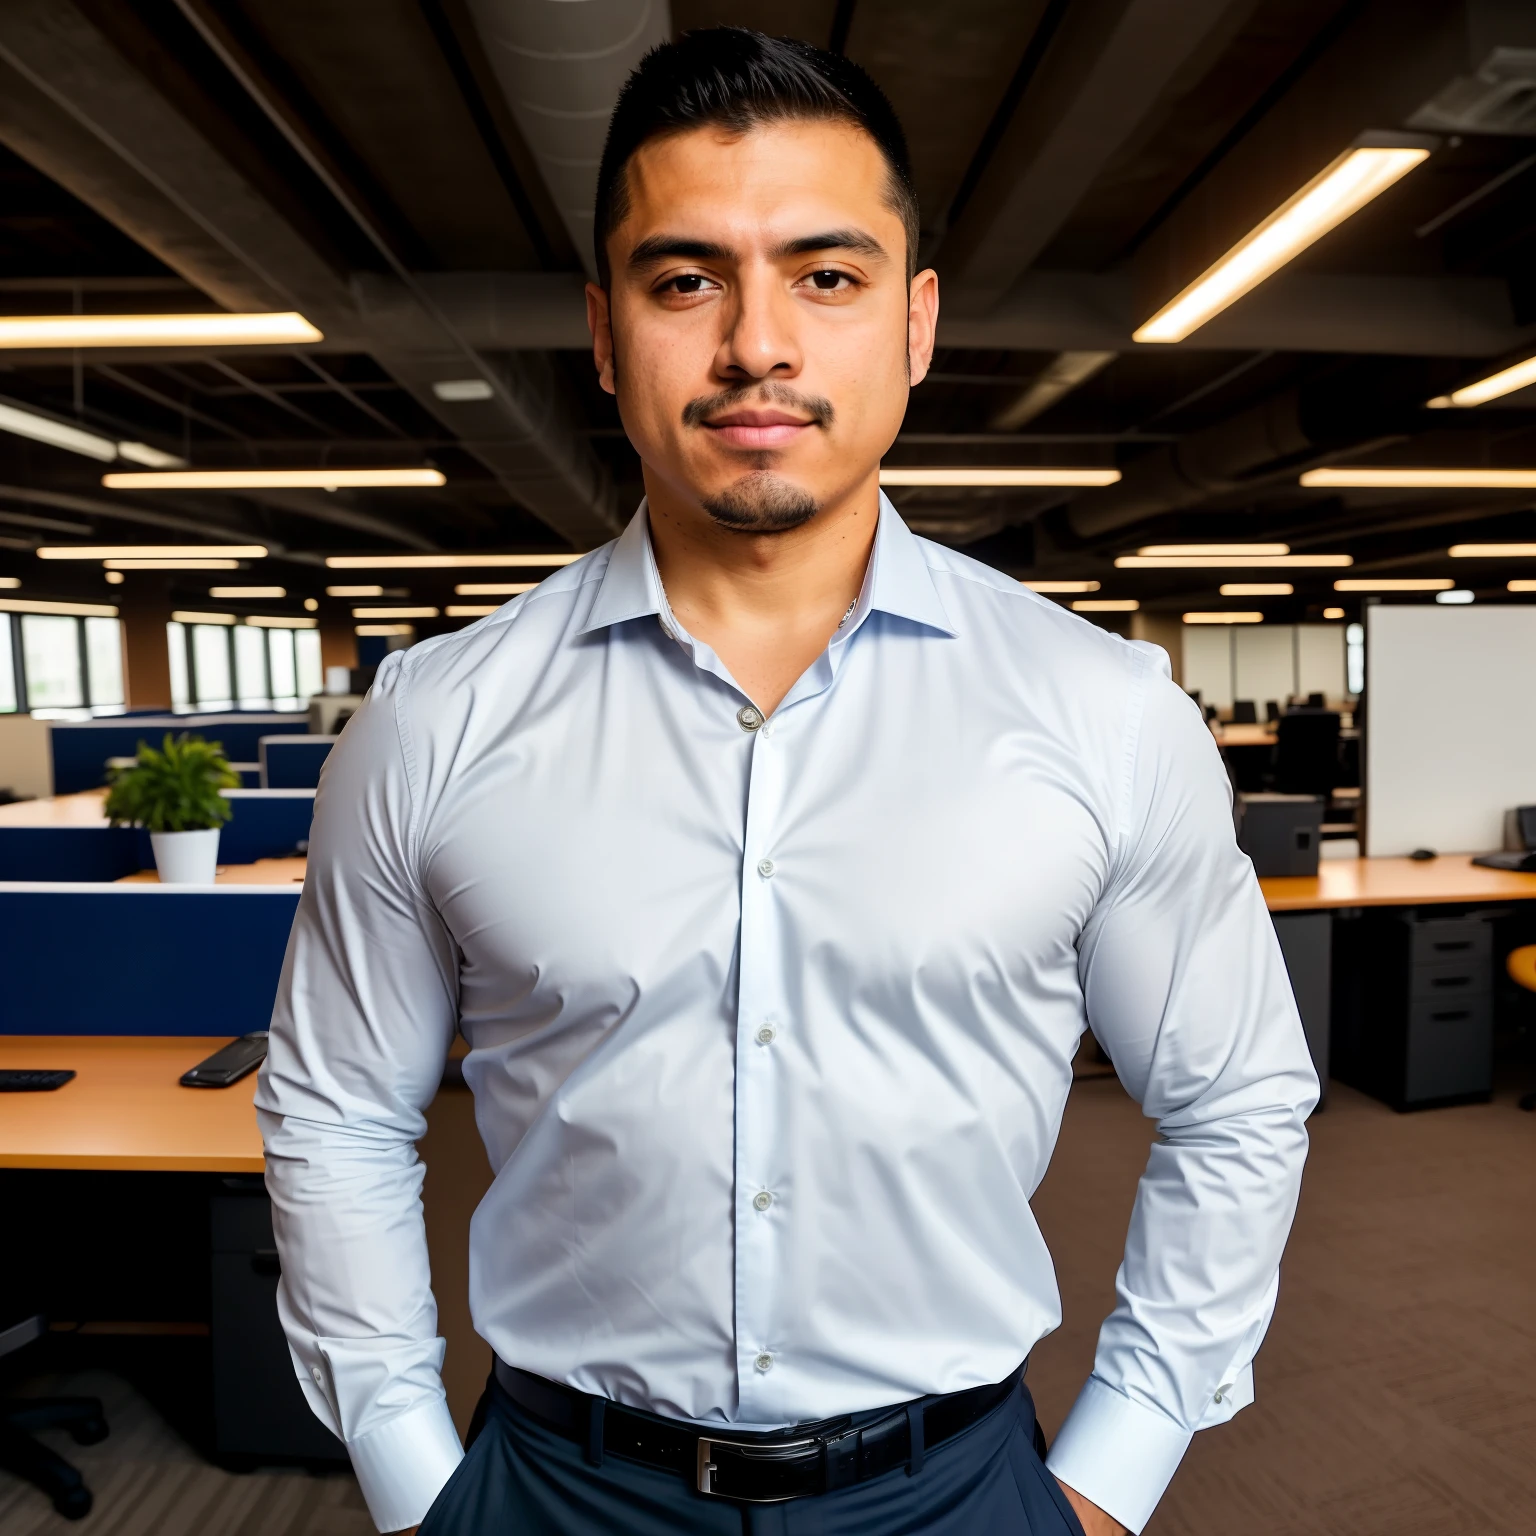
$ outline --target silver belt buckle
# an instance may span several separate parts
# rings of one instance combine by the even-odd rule
[[[770,1449],[774,1451],[793,1451],[813,1446],[818,1443],[814,1438],[765,1446],[757,1443],[707,1438],[700,1436],[697,1443],[696,1474],[696,1489],[703,1495],[720,1496],[712,1485],[717,1467],[710,1457],[717,1446],[749,1452]],[[738,1497],[741,1502],[764,1503],[785,1501],[782,1499],[755,1499]]]

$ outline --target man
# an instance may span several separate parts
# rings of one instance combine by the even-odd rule
[[[643,464],[647,499],[623,535],[471,628],[390,657],[330,760],[259,1099],[283,1270],[282,1313],[308,1400],[347,1445],[376,1522],[436,1536],[505,1532],[1105,1533],[1141,1529],[1195,1432],[1245,1405],[1295,1201],[1316,1083],[1260,891],[1233,839],[1226,779],[1201,717],[1152,652],[1106,635],[987,567],[913,537],[878,491],[878,467],[935,345],[936,274],[913,271],[917,217],[899,125],[873,84],[849,63],[805,46],[731,29],[692,35],[649,56],[620,97],[600,175],[596,227],[601,283],[587,289],[596,363]],[[1052,1267],[1028,1206],[1057,1136],[1077,1044],[1089,1023],[1158,1129],[1093,1373],[1042,1467],[1021,1363],[1060,1317]],[[472,1311],[498,1362],[465,1460],[444,1401],[414,1149],[456,1028],[495,1180],[472,1223]]]

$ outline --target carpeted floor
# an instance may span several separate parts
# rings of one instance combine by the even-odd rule
[[[1493,1104],[1402,1116],[1337,1086],[1327,1110],[1313,1121],[1313,1153],[1297,1225],[1283,1274],[1279,1312],[1257,1367],[1258,1401],[1228,1426],[1199,1436],[1147,1536],[1207,1536],[1215,1530],[1254,1536],[1526,1536],[1536,1528],[1536,1116],[1519,1114],[1507,1093]],[[89,1477],[98,1505],[84,1523],[60,1521],[41,1497],[0,1475],[0,1533],[19,1536],[365,1536],[372,1528],[351,1478],[276,1471],[233,1476],[206,1465],[120,1377],[87,1374],[30,1383],[29,1391],[94,1392],[105,1398],[113,1433],[88,1449],[50,1437]],[[1029,1376],[1048,1432],[1058,1424],[1089,1369],[1098,1322],[1107,1309],[1133,1191],[1149,1140],[1147,1124],[1113,1079],[1083,1080],[1074,1091],[1054,1165],[1035,1202],[1057,1263],[1065,1305],[1064,1327],[1036,1351]]]

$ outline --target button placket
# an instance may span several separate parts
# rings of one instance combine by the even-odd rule
[[[741,881],[735,1092],[735,1157],[736,1225],[734,1290],[738,1357],[739,1412],[747,1420],[769,1421],[776,1415],[764,1379],[774,1363],[771,1347],[778,1334],[777,1299],[783,1229],[777,1206],[779,1180],[775,1178],[780,1150],[773,1145],[782,1070],[777,1051],[763,1048],[775,1039],[783,1007],[780,985],[782,939],[779,913],[782,891],[777,862],[771,855],[782,808],[784,780],[781,750],[768,747],[760,716],[758,727],[752,729]]]

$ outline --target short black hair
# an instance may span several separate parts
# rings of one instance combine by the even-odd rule
[[[846,58],[801,41],[734,26],[691,31],[648,52],[623,86],[611,118],[597,181],[594,234],[597,271],[605,289],[611,280],[605,241],[629,211],[624,170],[641,145],[656,137],[714,123],[739,134],[763,124],[798,119],[847,121],[871,135],[889,167],[888,199],[905,226],[907,276],[914,274],[920,224],[905,135],[890,101],[864,70]]]

